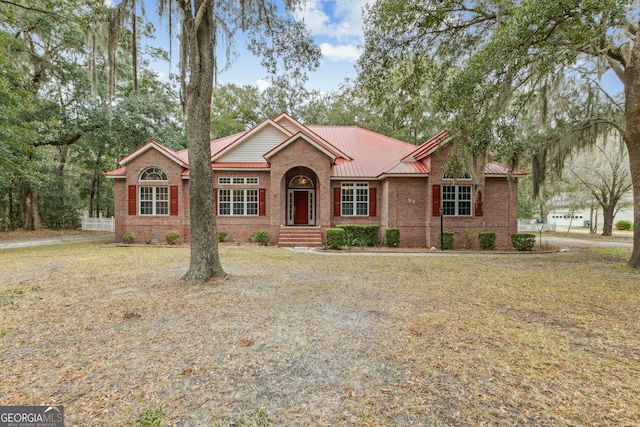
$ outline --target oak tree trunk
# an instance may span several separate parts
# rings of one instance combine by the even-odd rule
[[[603,211],[603,229],[602,236],[611,236],[613,227],[613,221],[615,214],[615,204],[610,203],[609,205],[602,205]]]
[[[225,273],[219,259],[213,179],[210,151],[210,114],[213,83],[214,61],[214,27],[212,3],[207,0],[197,0],[193,3],[195,12],[200,10],[204,1],[209,3],[199,22],[190,14],[184,18],[188,21],[183,31],[188,31],[189,78],[186,88],[187,143],[189,159],[189,185],[191,240],[191,254],[190,267],[183,279],[192,284],[202,284],[215,277],[224,277]]]
[[[41,220],[39,215],[38,206],[37,188],[34,186],[29,186],[25,188],[23,195],[23,228],[26,230],[37,230],[42,228]]]
[[[625,111],[626,132],[625,141],[628,150],[630,171],[632,186],[633,197],[634,219],[633,252],[627,264],[636,268],[640,267],[640,43],[635,43],[624,71]]]

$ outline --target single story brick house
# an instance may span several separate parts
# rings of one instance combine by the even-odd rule
[[[443,167],[454,143],[444,131],[417,146],[353,126],[305,126],[284,112],[275,118],[265,120],[250,130],[212,141],[211,156],[219,231],[225,231],[232,240],[246,240],[260,229],[269,230],[273,242],[283,246],[321,246],[324,241],[324,229],[341,224],[375,224],[380,226],[380,242],[387,227],[400,228],[400,246],[425,247],[437,246],[442,207],[444,231],[454,231],[456,246],[462,245],[464,228],[497,232],[496,245],[510,245],[510,234],[517,232],[517,179],[508,180],[508,167],[495,163],[487,163],[484,191],[476,191],[471,180],[449,179],[443,176]],[[151,140],[119,160],[121,167],[105,174],[115,182],[115,239],[120,242],[125,233],[130,232],[140,241],[163,241],[168,230],[178,230],[183,241],[190,241],[189,196],[189,168],[187,150],[173,151]],[[524,176],[526,172],[516,171],[514,177]]]

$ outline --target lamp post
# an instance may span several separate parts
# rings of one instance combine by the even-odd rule
[[[445,250],[444,249],[443,234],[443,221],[444,211],[442,205],[442,203],[439,209],[440,217],[440,229],[439,242],[441,251]]]

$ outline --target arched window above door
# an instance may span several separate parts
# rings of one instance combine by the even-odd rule
[[[298,175],[291,180],[289,184],[289,188],[312,188],[314,187],[313,182],[311,179],[304,175]]]

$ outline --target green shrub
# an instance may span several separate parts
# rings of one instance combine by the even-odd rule
[[[439,235],[438,244],[439,248],[445,250],[453,249],[454,247],[454,232],[445,231]]]
[[[376,246],[378,242],[379,225],[337,225],[336,228],[340,228],[345,230],[345,242],[349,248],[353,245],[366,246]]]
[[[263,230],[259,230],[254,233],[251,239],[252,242],[258,243],[265,246],[269,244],[271,238],[270,234],[268,230],[262,229]]]
[[[475,245],[475,242],[478,237],[478,233],[474,229],[470,227],[466,227],[463,231],[463,236],[465,240],[465,247],[472,250]]]
[[[519,251],[529,251],[533,250],[535,243],[535,235],[527,233],[513,233],[511,237],[512,244],[515,249]]]
[[[177,244],[180,238],[180,233],[176,230],[171,230],[166,233],[165,237],[167,244],[172,245],[173,245]]]
[[[386,228],[385,231],[384,242],[385,246],[390,247],[397,247],[399,246],[400,238],[400,232],[399,228]]]
[[[136,238],[134,234],[130,232],[128,232],[124,234],[122,238],[122,242],[125,244],[132,244],[136,242]]]
[[[495,249],[496,232],[480,232],[478,236],[479,236],[479,245],[481,249],[486,250],[491,250]]]
[[[622,230],[626,231],[628,230],[632,230],[633,226],[631,222],[629,221],[623,220],[621,220],[617,222],[616,221],[615,226],[617,230]]]
[[[228,235],[228,233],[226,232],[218,232],[218,241],[220,242],[224,242],[226,239]]]
[[[339,249],[345,245],[345,239],[346,233],[344,229],[340,228],[329,228],[325,230],[327,245],[331,249]]]

